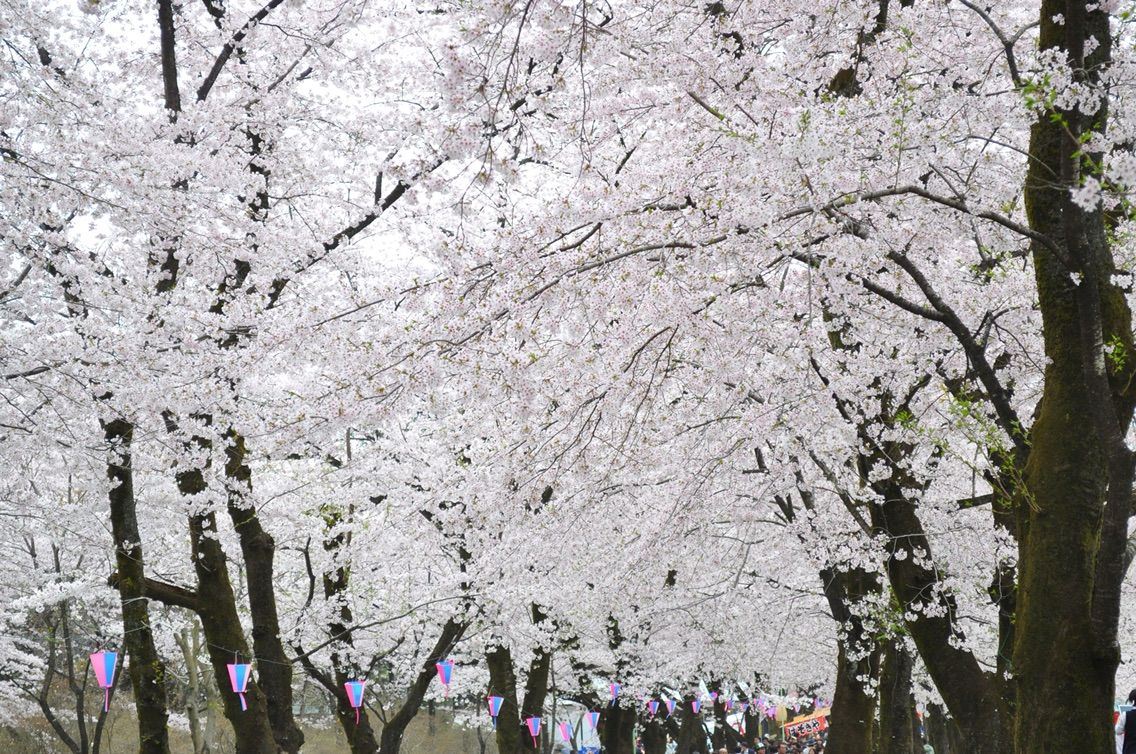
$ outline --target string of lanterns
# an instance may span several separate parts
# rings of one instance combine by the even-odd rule
[[[724,709],[728,714],[738,703],[740,714],[736,726],[740,734],[745,735],[745,719],[747,711],[752,707],[758,715],[775,718],[778,708],[800,710],[802,706],[827,707],[832,702],[816,697],[792,697],[761,695],[751,702],[723,696],[712,690],[708,695],[713,704],[721,700]],[[104,712],[109,711],[110,690],[114,687],[118,662],[118,652],[101,650],[88,655],[99,687],[104,690]],[[227,667],[233,693],[238,695],[242,711],[247,710],[247,687],[252,674],[252,663],[242,663],[236,657]],[[356,725],[360,724],[360,710],[364,703],[366,680],[355,680],[344,682],[348,703],[354,711]],[[447,699],[453,678],[454,662],[448,658],[435,663],[436,673]],[[489,695],[487,699],[489,715],[495,730],[505,700],[502,696]],[[523,721],[536,747],[542,726],[542,717],[530,716]],[[556,726],[564,743],[571,743],[573,728],[570,722],[560,722]],[[597,732],[601,713],[590,709],[583,717],[592,731]],[[622,688],[621,684],[612,681],[609,685],[610,705],[616,705]],[[691,709],[694,714],[701,714],[703,694],[696,692],[691,701]],[[673,698],[664,698],[662,703],[666,710],[666,718],[671,718],[678,703]],[[646,706],[652,719],[658,714],[660,701],[653,698],[646,701]]]

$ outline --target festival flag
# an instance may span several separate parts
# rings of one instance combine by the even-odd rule
[[[534,748],[538,746],[537,738],[540,732],[541,726],[541,718],[534,716],[526,719],[525,724],[527,727],[533,740]]]
[[[117,652],[105,651],[100,651],[89,655],[89,659],[95,674],[97,682],[100,688],[104,689],[104,712],[109,711],[109,691],[113,687],[117,660]]]
[[[228,671],[233,691],[239,695],[242,711],[247,710],[247,703],[245,695],[247,689],[247,685],[251,674],[251,664],[239,663],[227,664]]]
[[[504,698],[497,696],[488,696],[488,702],[489,713],[491,717],[495,729],[496,727],[499,714],[504,701]]]
[[[564,743],[571,743],[572,736],[573,732],[570,723],[566,722],[561,722],[558,726],[560,734]]]
[[[600,717],[600,713],[595,711],[589,711],[585,716],[592,730],[594,731],[598,729],[598,724]]]
[[[619,695],[621,688],[621,684],[612,682],[609,687],[610,688],[611,702],[614,704]]]
[[[652,718],[656,715],[659,705],[659,701],[652,699],[646,703]]]
[[[668,718],[673,714],[676,704],[675,700],[671,699],[666,699],[664,703],[667,709],[667,716]]]
[[[701,700],[697,698],[692,700],[691,705],[694,714],[699,714],[701,709]]]
[[[358,727],[360,721],[360,709],[363,704],[365,681],[353,680],[355,681],[346,681],[344,685],[350,705],[355,710],[355,722]]]
[[[454,665],[452,660],[447,659],[436,663],[437,674],[444,690],[444,695],[448,698],[449,690],[449,686],[451,682]]]

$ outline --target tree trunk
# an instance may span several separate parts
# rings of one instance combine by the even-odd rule
[[[877,750],[879,754],[910,754],[914,751],[915,741],[913,734],[915,726],[914,715],[914,700],[911,687],[912,679],[912,661],[900,636],[885,643],[879,687],[879,738]]]
[[[452,617],[444,626],[438,639],[414,681],[408,690],[401,706],[382,728],[380,742],[380,754],[398,754],[407,727],[420,708],[427,689],[436,674],[436,664],[447,656],[464,633],[467,626]]]
[[[926,736],[936,754],[964,754],[961,734],[953,719],[947,717],[943,709],[937,705],[930,704],[925,718]]]
[[[761,735],[762,714],[756,707],[755,700],[750,700],[750,704],[747,706],[743,716],[744,722],[744,733],[743,738],[749,748],[754,748]]]
[[[193,560],[197,577],[199,600],[197,610],[205,636],[216,683],[221,692],[226,717],[233,726],[237,754],[277,754],[278,750],[268,718],[266,700],[255,678],[249,680],[246,695],[248,710],[242,710],[238,695],[232,692],[227,665],[236,661],[249,662],[251,658],[240,621],[229,577],[225,555],[217,538],[215,515],[210,513],[192,515],[189,522]],[[255,671],[262,672],[259,665]]]
[[[862,678],[874,677],[877,673],[878,649],[868,656],[857,660],[848,657],[846,645],[842,640],[838,645],[837,670],[835,688],[829,721],[829,744],[826,750],[827,754],[862,754],[873,750],[873,724],[875,716],[876,698],[866,691]]]
[[[252,619],[252,639],[258,674],[258,683],[266,698],[269,721],[278,747],[289,754],[296,754],[303,744],[304,736],[293,715],[293,675],[292,662],[284,652],[277,609],[273,568],[275,548],[274,539],[261,525],[255,506],[248,503],[245,494],[251,489],[251,470],[245,462],[246,452],[244,437],[230,431],[226,452],[226,477],[229,483],[228,511],[239,540],[245,567],[249,607]]]
[[[602,722],[599,730],[602,749],[606,754],[635,754],[634,732],[637,719],[636,708],[616,704],[607,706],[602,716]]]
[[[1017,751],[1109,751],[1115,746],[1109,724],[1119,652],[1116,637],[1124,544],[1132,487],[1132,457],[1124,441],[1131,420],[1133,353],[1130,313],[1124,295],[1110,279],[1115,266],[1100,208],[1084,210],[1071,201],[1070,189],[1079,185],[1085,159],[1100,163],[1100,155],[1084,154],[1092,134],[1105,132],[1107,103],[1095,113],[1045,108],[1031,128],[1025,201],[1030,227],[1048,239],[1031,243],[1047,360],[1040,409],[1030,434],[1031,449],[1024,473],[1025,485],[1019,500],[1019,583],[1013,663],[1018,708],[1014,736]],[[1040,14],[1039,46],[1067,61],[1074,70],[1074,82],[1089,91],[1102,91],[1100,75],[1110,65],[1112,36],[1108,13],[1089,0],[1042,0]],[[1119,358],[1106,359],[1105,342]]]
[[[215,680],[223,701],[225,714],[233,729],[237,754],[279,754],[268,718],[266,700],[255,676],[264,669],[257,666],[248,682],[245,696],[248,710],[242,710],[239,694],[233,693],[227,665],[239,661],[247,664],[252,658],[245,638],[228,572],[226,556],[219,540],[215,516],[207,500],[193,500],[188,518],[192,560],[197,580],[197,589],[193,592],[147,579],[147,595],[165,602],[194,610],[200,619]],[[175,472],[175,480],[179,493],[187,498],[205,498],[207,487],[204,471],[211,463],[207,459],[201,468],[191,467]],[[187,449],[209,452],[212,448],[211,440],[194,435],[186,444]],[[171,434],[177,430],[176,418],[167,413],[163,417]],[[209,424],[211,417],[206,415],[194,417],[199,421]]]
[[[725,706],[725,696],[720,693],[714,701],[711,708],[715,723],[715,729],[712,736],[712,745],[714,749],[725,748],[731,752],[735,751],[743,740],[744,736],[730,724],[727,719],[729,713]],[[720,684],[715,683],[714,690],[720,691]]]
[[[138,716],[140,754],[169,754],[169,745],[167,728],[168,716],[165,683],[165,668],[156,650],[145,592],[145,570],[134,495],[131,452],[133,426],[124,419],[116,419],[103,425],[104,435],[109,445],[107,467],[108,477],[112,485],[109,496],[117,573],[117,585],[121,602],[125,654],[130,658],[130,678]]]
[[[517,687],[511,652],[508,648],[497,646],[488,652],[486,658],[490,676],[489,694],[502,697],[503,701],[498,717],[496,735],[498,754],[520,754],[538,751],[523,720],[529,717],[541,716],[547,691],[548,677],[551,655],[542,649],[537,650],[531,663],[523,702],[518,704]],[[539,615],[539,611],[534,608],[534,615]]]
[[[182,653],[186,669],[187,683],[187,689],[186,710],[190,732],[193,754],[203,754],[206,748],[203,738],[200,716],[200,690],[198,665],[196,652],[198,644],[196,640],[197,626],[182,628],[175,638]],[[193,634],[191,638],[191,629]]]
[[[641,735],[644,746],[644,754],[666,754],[667,748],[667,738],[666,727],[661,718],[657,715],[642,727],[642,733]]]
[[[681,702],[679,710],[678,734],[676,738],[676,754],[708,754],[707,739],[701,716],[694,713],[691,704],[693,700],[693,696],[685,696]]]
[[[973,754],[1001,754],[1010,751],[1009,736],[1006,728],[1009,718],[999,681],[979,666],[975,657],[955,644],[962,630],[953,621],[957,612],[950,596],[940,592],[938,572],[918,561],[917,550],[926,558],[933,552],[906,490],[896,483],[887,483],[881,491],[885,502],[873,504],[869,507],[873,529],[889,537],[891,543],[886,565],[890,583],[897,601],[919,616],[904,622],[919,651],[927,670],[964,735],[966,751]]]
[[[336,717],[348,741],[352,754],[373,754],[379,750],[379,743],[366,710],[362,708],[356,713],[346,692],[345,683],[350,680],[355,680],[364,675],[355,668],[345,666],[338,649],[333,649],[330,657],[333,670],[331,677],[317,669],[306,655],[302,655],[301,662],[310,675],[333,696],[336,706]],[[349,569],[340,563],[332,573],[323,573],[323,588],[325,599],[329,602],[338,604],[338,614],[328,622],[328,635],[342,638],[338,641],[350,648],[354,646],[352,628],[354,620],[346,594],[349,582]],[[324,539],[324,549],[334,555],[346,545],[350,538],[349,530],[340,530]],[[324,513],[330,530],[334,530],[340,520],[338,515],[328,518],[329,514]],[[396,749],[402,736],[392,729],[389,739]]]
[[[876,708],[876,697],[866,691],[866,681],[877,677],[879,662],[879,648],[876,641],[865,632],[862,621],[855,611],[855,604],[870,593],[879,591],[882,587],[876,577],[861,570],[841,571],[826,569],[821,572],[822,582],[831,613],[840,626],[835,691],[829,719],[829,741],[828,754],[862,754],[873,750],[873,725]]]
[[[531,740],[527,740],[527,731],[523,730],[523,724],[517,698],[516,680],[511,653],[508,648],[498,646],[490,650],[486,655],[487,665],[490,677],[488,693],[503,698],[497,719],[496,730],[496,738],[498,754],[519,754],[524,751],[534,751]]]

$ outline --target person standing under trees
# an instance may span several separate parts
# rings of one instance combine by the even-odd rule
[[[1119,716],[1115,728],[1117,736],[1117,754],[1136,754],[1136,708],[1124,712]],[[1130,692],[1127,701],[1128,705],[1136,705],[1136,688]]]

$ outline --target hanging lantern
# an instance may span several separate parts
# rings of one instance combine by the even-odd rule
[[[700,714],[702,701],[698,698],[694,698],[691,703],[692,709],[695,715]]]
[[[572,736],[573,732],[570,723],[566,722],[561,722],[558,726],[560,734],[564,743],[571,743]]]
[[[650,700],[647,704],[648,709],[652,718],[656,715],[660,703],[656,700]]]
[[[360,720],[360,709],[363,704],[365,681],[354,680],[352,681],[346,681],[344,684],[350,706],[355,709],[355,722],[358,727]]]
[[[487,701],[490,715],[493,723],[493,727],[496,728],[498,717],[505,698],[497,696],[489,696]]]
[[[734,702],[733,698],[723,698],[723,705],[724,709],[728,712],[732,709]]]
[[[541,727],[541,718],[534,716],[526,719],[525,724],[529,731],[533,741],[534,748],[538,748],[538,738]]]
[[[104,690],[104,712],[109,711],[109,691],[113,687],[118,653],[104,650],[89,655],[89,659],[95,674],[98,685]]]
[[[598,724],[600,717],[600,713],[593,711],[589,711],[585,716],[592,730],[594,731],[598,729]]]
[[[713,704],[717,701],[719,695],[717,691],[711,691],[709,695]]]
[[[444,696],[448,698],[450,682],[451,683],[454,664],[452,660],[447,659],[436,663],[437,674],[444,691]]]
[[[609,687],[610,691],[611,701],[614,704],[619,695],[621,688],[621,684],[612,682]]]
[[[242,711],[247,710],[247,703],[245,695],[247,689],[247,685],[251,674],[251,664],[237,663],[227,664],[228,671],[233,691],[239,695]]]
[[[664,703],[667,709],[667,716],[668,718],[673,714],[676,704],[675,700],[671,699],[665,699]]]

